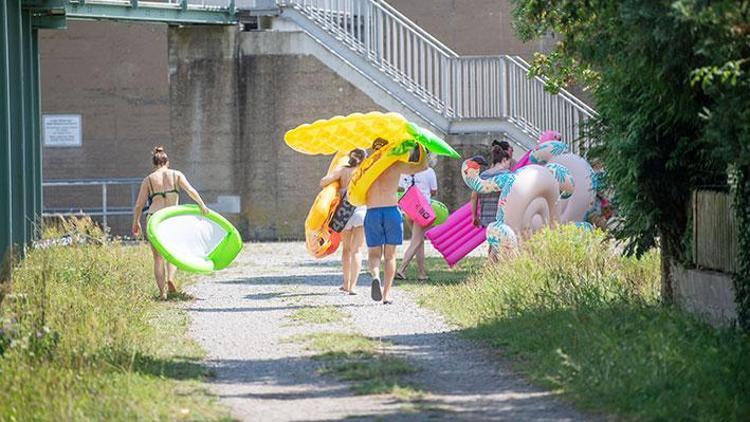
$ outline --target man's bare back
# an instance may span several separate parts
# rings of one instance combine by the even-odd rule
[[[393,164],[380,175],[373,183],[370,187],[367,194],[367,207],[372,208],[393,206],[397,206],[397,191],[401,174],[411,174],[419,172],[426,169],[429,164],[424,150],[420,150],[420,161],[416,163],[397,162]]]

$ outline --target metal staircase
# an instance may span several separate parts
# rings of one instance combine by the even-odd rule
[[[49,0],[62,5],[66,18],[152,21],[176,24],[237,24],[243,16],[268,15],[292,22],[328,50],[425,121],[447,134],[501,132],[523,146],[532,147],[542,130],[553,129],[559,131],[575,152],[579,144],[572,142],[583,139],[581,123],[597,113],[566,90],[554,96],[546,92],[542,78],[528,78],[529,64],[517,56],[460,56],[383,0]]]
[[[277,0],[281,17],[291,20],[314,38],[382,86],[413,111],[446,133],[452,134],[486,132],[503,132],[520,144],[531,147],[542,130],[553,129],[559,131],[575,152],[579,147],[571,142],[582,138],[581,124],[596,112],[566,90],[552,96],[544,90],[544,81],[539,78],[528,78],[529,64],[518,56],[460,56],[382,0]]]

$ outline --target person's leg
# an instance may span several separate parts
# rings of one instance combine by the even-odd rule
[[[151,246],[154,263],[153,271],[160,294],[160,299],[166,299],[165,282],[165,260],[153,246]]]
[[[395,274],[396,270],[396,245],[385,245],[384,250],[384,277],[383,300],[385,302],[389,301],[389,294],[391,289]]]
[[[176,271],[177,271],[177,267],[170,263],[165,261],[167,273],[167,276],[166,276],[168,292],[172,293],[176,293],[177,289],[175,283],[174,283]]]
[[[368,247],[368,265],[372,280],[371,283],[371,300],[378,301],[382,300],[382,294],[380,278],[380,262],[383,251],[383,246]]]
[[[374,279],[380,279],[380,267],[381,257],[383,254],[383,246],[378,246],[374,247],[368,247],[368,268],[369,272]]]
[[[371,287],[371,298],[376,301],[382,300],[382,293],[379,274],[380,272],[380,262],[385,241],[385,234],[383,222],[383,208],[368,208],[364,223],[365,236],[368,249],[368,267],[372,278]]]
[[[422,229],[421,241],[416,253],[417,264],[418,268],[418,279],[424,280],[427,279],[427,274],[425,262],[425,246],[424,235],[427,229]]]
[[[404,257],[400,266],[398,273],[405,276],[410,262],[423,246],[425,229],[418,225],[419,224],[412,223],[411,227],[411,237],[409,246],[405,252]],[[424,274],[424,259],[422,258],[420,270],[420,274]],[[419,264],[419,257],[418,259],[418,266]],[[422,253],[423,255],[423,248]]]
[[[384,257],[384,281],[383,300],[384,304],[390,304],[389,295],[395,274],[396,270],[396,247],[402,243],[403,239],[403,224],[401,215],[396,207],[390,207],[385,214],[384,222],[385,234]]]
[[[361,250],[364,243],[364,230],[362,226],[359,226],[352,229],[351,234],[351,263],[349,269],[350,273],[349,278],[349,292],[353,291],[354,287],[356,286],[361,268],[361,263],[362,255]]]
[[[351,263],[351,230],[346,230],[341,232],[342,248],[342,264],[343,280],[341,289],[346,292],[350,291],[349,290],[350,265]]]

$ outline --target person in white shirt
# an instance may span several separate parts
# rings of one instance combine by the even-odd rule
[[[405,252],[403,259],[395,277],[397,279],[402,280],[406,279],[406,271],[412,259],[416,256],[417,260],[418,271],[417,280],[422,281],[428,280],[425,265],[424,238],[427,229],[413,223],[409,218],[405,216],[405,220],[410,224],[411,230],[411,238],[409,246]],[[436,173],[432,167],[436,163],[433,156],[430,160],[430,165],[427,169],[412,175],[402,175],[400,180],[399,191],[405,191],[413,185],[417,187],[428,201],[437,193],[438,187]]]

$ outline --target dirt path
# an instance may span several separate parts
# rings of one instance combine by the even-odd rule
[[[249,244],[234,267],[203,279],[188,290],[198,299],[187,306],[193,321],[191,333],[208,352],[207,362],[215,369],[214,390],[239,420],[336,420],[349,418],[403,420],[441,419],[454,420],[580,420],[582,416],[552,398],[551,394],[533,388],[513,374],[486,349],[460,338],[453,329],[433,312],[417,306],[408,293],[396,287],[393,306],[384,306],[369,299],[369,276],[361,276],[358,296],[343,295],[336,290],[340,282],[338,258],[315,260],[308,257],[302,243]],[[405,379],[428,393],[417,407],[391,396],[356,396],[349,384],[319,373],[320,362],[310,358],[315,352],[305,350],[305,345],[288,340],[294,335],[329,331],[350,331],[393,343],[386,353],[401,357],[420,370]],[[299,308],[330,306],[345,312],[350,317],[330,324],[308,324],[295,322],[288,317]]]

